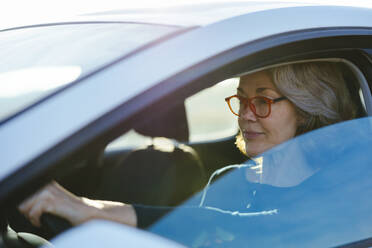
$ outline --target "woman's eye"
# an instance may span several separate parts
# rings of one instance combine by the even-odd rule
[[[255,104],[262,105],[266,104],[266,100],[262,99],[263,98],[258,98],[257,100],[256,98]]]

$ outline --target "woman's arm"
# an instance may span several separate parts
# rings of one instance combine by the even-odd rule
[[[137,218],[135,210],[132,205],[116,202],[96,200],[93,200],[82,197],[78,197],[65,189],[56,182],[51,183],[20,204],[19,209],[31,222],[34,226],[40,226],[40,216],[44,213],[50,213],[64,218],[70,221],[73,225],[77,225],[93,219],[103,219],[117,222],[132,226],[137,226]]]

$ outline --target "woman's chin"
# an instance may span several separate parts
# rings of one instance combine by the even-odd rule
[[[246,149],[245,152],[246,150],[246,155],[251,158],[252,158],[257,156],[261,153],[257,151],[253,151],[250,149]]]
[[[247,156],[252,158],[255,157],[259,156],[260,155],[268,149],[262,149],[264,148],[260,147],[257,145],[250,144],[249,147],[247,144],[245,150]],[[255,149],[252,149],[253,148]]]

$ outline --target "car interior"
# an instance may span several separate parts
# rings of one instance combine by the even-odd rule
[[[163,110],[149,108],[131,124],[131,128],[121,128],[108,138],[96,141],[95,150],[83,155],[78,159],[66,161],[75,165],[55,179],[67,189],[76,194],[90,198],[125,202],[125,203],[161,206],[177,206],[203,188],[214,171],[225,166],[244,162],[247,158],[236,148],[235,140],[238,130],[236,125],[223,122],[227,118],[236,123],[236,118],[229,113],[223,97],[229,96],[226,90],[227,84],[231,92],[236,91],[237,76],[215,80],[209,85],[201,87],[192,94],[177,95],[177,101],[172,101],[175,97],[162,100],[162,106],[167,105]],[[366,102],[371,102],[370,96],[369,83],[359,68],[352,63],[342,59],[336,59],[344,65],[344,76],[352,96],[351,100],[359,106],[358,117],[367,116]],[[9,215],[8,222],[12,229],[21,232],[33,233],[46,239],[50,239],[70,226],[64,222],[44,228],[35,228],[20,214],[15,210]],[[7,240],[1,247],[26,247],[23,242]],[[208,136],[199,135],[212,129],[217,125],[221,125],[221,130],[212,130]],[[287,62],[266,65],[255,70],[271,67]],[[221,107],[227,112],[223,115],[218,112]],[[8,236],[18,236],[10,229]],[[313,59],[309,58],[296,61],[298,62]],[[320,60],[335,60],[321,58]],[[217,110],[210,109],[217,106]],[[230,130],[225,130],[228,125]],[[194,115],[198,111],[199,116]],[[83,177],[84,183],[80,183]]]

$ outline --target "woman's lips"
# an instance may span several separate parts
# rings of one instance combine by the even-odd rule
[[[263,133],[251,131],[243,131],[243,135],[244,139],[248,140],[257,138],[261,136],[262,134],[263,136]]]

